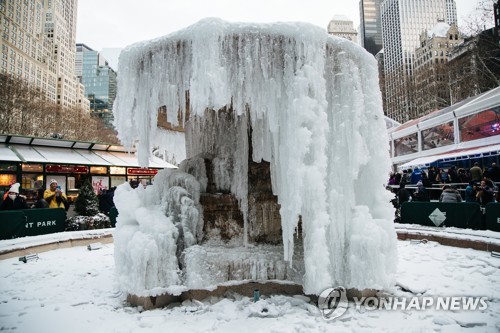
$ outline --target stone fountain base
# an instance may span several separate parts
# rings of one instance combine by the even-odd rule
[[[140,296],[129,294],[127,300],[130,304],[148,309],[158,308],[187,300],[203,300],[209,297],[225,297],[234,293],[247,297],[253,297],[256,288],[261,296],[282,295],[300,295],[309,297],[313,301],[317,301],[317,295],[305,295],[301,281],[304,273],[303,256],[303,249],[299,241],[295,247],[294,260],[292,266],[283,260],[283,249],[281,245],[235,246],[220,244],[213,244],[196,245],[186,249],[183,256],[182,265],[185,277],[186,290],[177,295],[166,293],[155,296]],[[347,291],[347,298],[375,296],[376,290],[360,290],[351,289]]]

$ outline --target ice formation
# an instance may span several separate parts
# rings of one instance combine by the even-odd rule
[[[129,46],[121,53],[119,62],[118,95],[115,104],[115,124],[122,142],[130,146],[137,144],[140,161],[144,166],[157,137],[157,107],[166,105],[168,119],[185,121],[189,115],[186,128],[186,157],[191,158],[206,152],[214,154],[217,188],[229,190],[236,195],[245,218],[245,233],[252,218],[248,216],[247,179],[249,150],[253,161],[270,161],[272,188],[280,204],[284,259],[291,263],[294,250],[294,235],[300,215],[302,220],[305,275],[303,279],[304,292],[318,294],[328,287],[341,285],[347,288],[384,288],[391,284],[396,262],[396,241],[390,195],[383,187],[390,169],[390,161],[375,59],[358,46],[346,40],[330,36],[322,28],[300,23],[258,24],[232,24],[216,19],[205,19],[188,28],[158,39]],[[157,193],[156,204],[144,209],[143,200],[149,189],[139,190],[134,204],[123,201],[115,234],[117,265],[125,275],[133,262],[126,247],[134,247],[141,263],[149,259],[161,267],[162,277],[155,273],[156,285],[165,287],[184,283],[172,258],[152,248],[161,244],[169,254],[175,253],[177,230],[172,217],[154,213],[163,209],[160,202],[169,190],[167,184],[158,190],[160,179],[156,179],[151,191]],[[129,292],[145,291],[153,285],[146,273],[139,281],[125,277]],[[233,125],[228,127],[214,110],[232,109]],[[186,228],[191,231],[190,245],[200,227],[186,222]],[[157,219],[162,230],[146,230],[152,219]],[[196,169],[196,162],[190,161],[184,168]],[[195,176],[203,189],[203,174]],[[133,192],[123,188],[115,194]]]

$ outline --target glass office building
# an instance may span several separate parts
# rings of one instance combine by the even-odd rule
[[[113,117],[112,113],[114,100],[116,96],[116,72],[109,66],[107,61],[102,56],[99,52],[93,50],[84,44],[76,44],[77,51],[75,69],[76,74],[85,88],[85,96],[90,100],[90,110],[93,115],[102,118],[106,127],[112,127]]]
[[[380,7],[382,0],[360,0],[359,4],[360,10],[360,41],[362,47],[375,56],[382,48],[382,25],[380,11]]]

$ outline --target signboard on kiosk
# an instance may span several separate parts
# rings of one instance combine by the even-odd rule
[[[155,175],[159,172],[158,171],[157,169],[139,168],[129,168],[128,167],[127,172],[129,175]]]
[[[88,172],[88,168],[87,166],[67,165],[47,165],[46,168],[46,172],[49,173],[86,173]]]

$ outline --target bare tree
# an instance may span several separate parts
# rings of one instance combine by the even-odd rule
[[[62,134],[65,139],[78,140],[119,144],[115,131],[106,128],[100,119],[92,116],[88,111],[79,107],[65,108],[47,100],[41,91],[32,87],[26,82],[7,74],[0,74],[0,134],[12,134],[41,137],[49,137],[54,133]]]
[[[460,32],[466,37],[470,37],[475,36],[479,34],[483,31],[488,29],[494,26],[493,4],[493,0],[479,0],[474,10],[468,15],[463,19],[463,23],[459,25]]]
[[[456,53],[454,57],[457,61],[451,66],[455,73],[450,74],[453,79],[451,83],[460,81],[459,75],[462,74],[464,68],[468,68],[471,75],[471,79],[462,82],[459,86],[455,85],[455,92],[451,86],[452,93],[455,97],[466,95],[471,96],[499,86],[500,86],[500,42],[498,32],[494,27],[493,0],[480,0],[474,11],[465,19],[461,29],[462,33],[467,37],[462,47]],[[457,88],[461,88],[466,91],[456,91]]]

